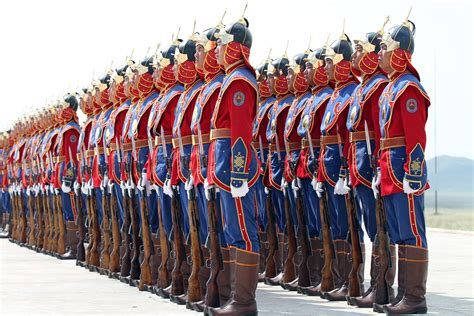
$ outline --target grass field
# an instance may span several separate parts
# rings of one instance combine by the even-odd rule
[[[449,209],[438,209],[438,215],[434,215],[434,209],[428,207],[425,211],[426,226],[429,227],[455,230],[474,231],[474,212],[471,210],[461,209],[463,210]]]

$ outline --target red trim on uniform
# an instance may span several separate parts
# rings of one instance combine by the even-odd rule
[[[408,194],[407,197],[408,197],[409,209],[410,226],[413,233],[416,239],[416,247],[422,247],[422,241],[420,235],[418,231],[416,219],[415,208],[414,202],[414,198],[413,194]]]
[[[248,234],[245,222],[245,218],[243,210],[242,202],[240,197],[236,198],[235,199],[235,203],[237,211],[238,218],[240,231],[243,238],[246,244],[246,246],[245,250],[252,252],[252,245],[249,237]]]

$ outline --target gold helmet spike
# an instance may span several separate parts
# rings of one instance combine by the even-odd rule
[[[223,21],[227,11],[225,10],[220,21],[217,25],[216,28],[220,29],[224,27]]]
[[[287,52],[289,44],[289,40],[287,40],[287,41],[284,53],[282,57],[283,58],[287,58],[288,60],[288,56]]]
[[[340,37],[341,40],[346,40],[348,39],[345,33],[345,22],[346,24],[345,18],[343,18],[343,22],[342,33]]]
[[[248,1],[245,6],[242,14],[240,20],[239,18],[238,22],[245,25],[248,23],[245,20],[245,15],[248,5]]]
[[[181,26],[179,26],[178,31],[176,34],[176,37],[173,38],[172,36],[172,41],[173,45],[179,45],[179,40],[178,42],[179,37],[180,29],[181,31]]]
[[[381,28],[378,32],[379,34],[383,36],[385,32],[385,28],[388,23],[390,19],[390,16],[387,16],[385,19],[385,20]]]

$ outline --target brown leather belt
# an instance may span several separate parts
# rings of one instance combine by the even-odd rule
[[[288,145],[288,149],[289,151],[300,150],[301,148],[301,143],[299,142],[289,142]]]
[[[349,137],[350,144],[358,141],[365,141],[366,139],[365,135],[365,131],[357,131],[355,132],[350,132]],[[375,133],[374,131],[370,131],[368,132],[370,140],[375,138]]]
[[[146,139],[142,139],[140,140],[136,140],[135,143],[136,149],[138,149],[148,147],[148,140]]]
[[[94,156],[94,150],[87,150],[85,153],[85,158],[89,158],[93,156]]]
[[[339,144],[337,135],[328,135],[326,136],[321,136],[321,145],[326,145]]]
[[[222,128],[220,129],[212,129],[210,132],[210,139],[211,141],[216,139],[225,138],[230,138],[231,136],[231,130],[227,128]]]
[[[405,138],[405,137],[401,136],[403,137],[399,137],[387,138],[381,139],[381,144],[380,149],[383,150],[391,148],[402,147],[406,145]]]
[[[257,150],[261,149],[260,148],[259,142],[257,141],[253,141],[252,144],[253,148],[255,148]],[[268,144],[266,144],[262,142],[262,149],[267,149],[269,148]]]
[[[201,137],[202,144],[206,144],[210,143],[210,134],[202,134]],[[198,135],[192,135],[192,145],[199,145],[199,139]]]
[[[192,135],[188,135],[188,136],[181,137],[181,141],[183,146],[192,144]],[[173,138],[172,140],[173,148],[179,148],[179,138]]]
[[[310,147],[309,144],[310,144],[308,140],[309,139],[303,138],[301,141],[301,149],[309,148]],[[312,147],[315,148],[319,148],[320,146],[320,142],[321,142],[319,138],[315,139],[312,139]]]
[[[60,163],[65,161],[65,156],[57,156],[59,157],[55,157],[55,163]]]

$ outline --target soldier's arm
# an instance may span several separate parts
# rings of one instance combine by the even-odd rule
[[[226,103],[231,105],[229,111],[231,126],[231,177],[230,182],[233,187],[240,188],[244,182],[248,180],[248,175],[251,158],[251,149],[250,145],[252,140],[252,130],[253,120],[255,116],[256,108],[256,98],[257,94],[251,85],[242,80],[237,80],[228,87],[224,95]]]
[[[405,174],[404,178],[413,190],[418,190],[422,189],[423,164],[425,163],[425,157],[424,153],[426,142],[425,124],[427,119],[427,109],[426,100],[418,89],[413,87],[408,87],[403,94],[398,100],[400,108],[404,132],[405,134],[406,150],[407,160],[404,166]]]

